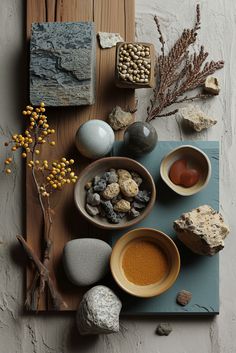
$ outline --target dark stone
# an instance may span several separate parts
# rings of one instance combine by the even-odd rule
[[[124,141],[125,147],[128,152],[129,153],[133,155],[139,156],[148,153],[152,151],[156,145],[157,141],[157,134],[155,129],[151,124],[144,122],[136,122],[132,124],[126,129],[124,136]]]
[[[107,185],[106,181],[104,179],[100,179],[97,183],[98,184],[95,184],[93,188],[95,192],[101,192],[105,190]]]
[[[192,293],[188,291],[184,290],[182,290],[177,294],[176,301],[179,305],[185,306],[191,301],[192,297]]]
[[[112,212],[107,214],[107,218],[110,223],[118,224],[120,222],[120,218],[116,212],[114,211]]]
[[[158,335],[163,336],[167,336],[172,332],[172,328],[170,324],[168,323],[160,323],[157,327],[156,332]]]
[[[140,212],[133,208],[131,208],[131,211],[130,209],[129,214],[131,218],[135,218],[139,216],[140,214]]]
[[[150,199],[150,195],[151,193],[149,191],[145,190],[140,190],[136,196],[134,198],[136,201],[144,203],[148,203]]]
[[[33,105],[37,105],[42,101],[48,106],[70,106],[89,105],[94,104],[95,100],[96,41],[95,27],[93,22],[66,22],[62,23],[56,22],[50,23],[36,23],[32,24],[32,34],[30,46],[30,100]]]
[[[145,208],[146,206],[146,204],[141,202],[136,201],[132,204],[133,208],[137,209],[141,209],[140,210]]]
[[[106,215],[112,213],[113,211],[113,206],[111,202],[112,201],[101,201],[101,206],[104,211]]]

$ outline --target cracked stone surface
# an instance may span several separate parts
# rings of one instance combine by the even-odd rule
[[[30,46],[30,100],[33,105],[38,105],[42,100],[48,106],[69,106],[90,105],[95,102],[95,79],[96,53],[95,30],[94,23],[90,22],[66,23],[39,23],[32,24],[32,36]]]

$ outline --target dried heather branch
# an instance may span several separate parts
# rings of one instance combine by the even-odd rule
[[[183,96],[188,92],[200,87],[203,85],[207,77],[224,66],[224,61],[217,61],[205,62],[208,56],[208,52],[201,45],[199,52],[195,52],[193,55],[189,54],[190,47],[195,43],[201,22],[200,11],[199,4],[196,7],[196,21],[194,27],[191,29],[184,29],[180,37],[171,49],[168,54],[165,54],[164,47],[165,44],[158,19],[155,15],[154,19],[159,36],[159,40],[161,45],[161,54],[158,58],[157,63],[157,84],[153,91],[153,95],[150,100],[150,104],[147,110],[147,117],[146,121],[150,121],[157,117],[169,116],[175,113],[176,110],[167,113],[163,113],[163,110],[173,104],[196,99],[206,99],[211,95],[208,95],[199,93],[191,97]]]

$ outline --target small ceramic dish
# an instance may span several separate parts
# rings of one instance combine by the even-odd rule
[[[161,231],[149,228],[138,228],[130,231],[117,240],[113,248],[110,262],[110,266],[113,277],[118,285],[125,291],[133,296],[145,298],[157,296],[169,289],[175,282],[178,276],[180,268],[180,257],[179,252],[175,244],[171,238]],[[164,276],[156,282],[148,285],[138,285],[131,282],[127,279],[122,265],[125,252],[128,246],[133,242],[142,241],[142,240],[149,241],[156,244],[163,251],[167,258],[168,262],[168,269]]]
[[[74,197],[76,205],[80,213],[91,223],[96,226],[100,228],[114,230],[132,226],[139,222],[149,214],[154,205],[156,198],[156,191],[155,184],[151,175],[145,167],[136,161],[132,159],[124,157],[106,157],[98,160],[92,163],[85,168],[80,175],[74,191]],[[102,175],[111,168],[118,169],[124,169],[136,172],[140,175],[143,180],[142,187],[141,189],[145,189],[151,192],[150,200],[147,205],[145,209],[141,211],[139,216],[133,219],[128,220],[123,218],[120,223],[116,224],[112,224],[107,221],[107,219],[102,217],[98,215],[94,217],[90,216],[85,209],[86,192],[85,188],[85,184],[96,176],[100,176]]]
[[[161,177],[166,184],[174,191],[178,194],[182,196],[189,196],[197,193],[206,187],[210,179],[211,175],[211,163],[207,155],[203,151],[196,147],[189,145],[184,145],[173,150],[168,154],[164,158],[161,163],[160,169],[160,173]],[[179,185],[175,185],[169,178],[169,172],[171,167],[175,161],[181,159],[186,159],[188,163],[188,168],[194,168],[200,171],[200,177],[198,181],[194,186],[190,187],[184,187]]]

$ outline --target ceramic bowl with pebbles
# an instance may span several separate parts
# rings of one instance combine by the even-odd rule
[[[139,222],[150,213],[156,198],[156,193],[155,184],[152,177],[146,168],[139,163],[132,159],[124,157],[107,157],[94,162],[84,169],[80,176],[79,180],[76,185],[74,194],[76,206],[82,215],[90,222],[98,227],[106,229],[120,229],[131,226]]]
[[[125,43],[117,43],[116,50],[116,84],[118,87],[137,88],[147,88],[154,87],[155,82],[154,77],[155,56],[154,52],[154,48],[152,44],[146,43]]]

